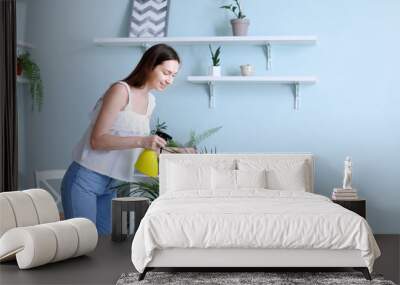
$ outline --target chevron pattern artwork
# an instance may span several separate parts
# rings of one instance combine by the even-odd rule
[[[169,0],[133,0],[133,5],[132,14],[130,26],[130,37],[162,37],[166,36],[167,32],[168,8],[168,4]]]

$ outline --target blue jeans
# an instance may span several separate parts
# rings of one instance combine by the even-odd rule
[[[61,189],[62,203],[64,211],[64,215],[66,219],[78,217],[84,217],[89,219],[95,224],[99,234],[102,235],[106,235],[111,233],[111,202],[112,198],[116,197],[116,191],[109,189],[117,184],[118,181],[110,177],[97,173],[82,166],[76,162],[72,162],[67,171],[62,181]]]

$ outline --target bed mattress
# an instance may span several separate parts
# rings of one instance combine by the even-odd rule
[[[136,269],[141,273],[152,260],[156,250],[179,248],[182,249],[304,249],[359,250],[366,265],[371,272],[374,260],[379,256],[380,252],[369,226],[364,218],[334,203],[324,196],[307,192],[259,189],[244,189],[240,191],[222,191],[219,195],[215,193],[211,195],[204,194],[200,195],[198,191],[190,191],[166,193],[154,201],[148,210],[139,227],[132,244],[132,261]]]

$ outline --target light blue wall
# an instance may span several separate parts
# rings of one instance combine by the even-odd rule
[[[273,68],[269,72],[265,68],[265,57],[261,47],[247,46],[224,46],[222,54],[223,74],[238,74],[238,65],[246,63],[254,64],[257,75],[318,75],[319,84],[301,89],[301,108],[299,112],[293,111],[291,89],[287,86],[239,85],[217,87],[217,108],[208,109],[207,90],[205,86],[186,83],[186,76],[193,74],[205,74],[210,61],[207,46],[175,46],[183,61],[182,68],[174,86],[157,96],[157,108],[154,115],[167,122],[170,130],[178,140],[185,141],[191,128],[200,131],[222,124],[223,129],[205,143],[209,146],[217,146],[220,152],[312,152],[316,157],[316,192],[329,196],[333,187],[340,186],[345,155],[352,156],[354,163],[354,184],[361,196],[367,199],[367,218],[376,233],[400,233],[400,191],[399,186],[400,138],[398,130],[400,119],[398,108],[400,101],[395,83],[399,81],[400,51],[400,2],[395,0],[313,1],[309,0],[289,1],[242,0],[244,9],[251,21],[250,35],[318,35],[318,45],[305,47],[287,46],[273,47]],[[28,109],[26,115],[25,136],[28,140],[27,171],[68,167],[71,150],[88,124],[88,112],[110,83],[127,75],[135,65],[141,54],[140,48],[101,47],[93,45],[93,38],[127,36],[131,1],[81,0],[36,0],[29,2],[26,19],[17,19],[26,23],[26,38],[36,46],[33,55],[40,65],[45,86],[45,101],[42,113],[33,113]],[[230,35],[229,14],[216,7],[227,2],[212,0],[170,0],[169,36],[189,36]]]

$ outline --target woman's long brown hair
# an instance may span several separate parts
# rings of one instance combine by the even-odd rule
[[[180,64],[180,59],[176,51],[171,47],[165,44],[158,44],[153,46],[146,50],[141,59],[133,71],[123,80],[131,86],[139,88],[143,87],[148,79],[151,72],[157,65],[161,64],[165,61],[170,60],[176,60]]]

